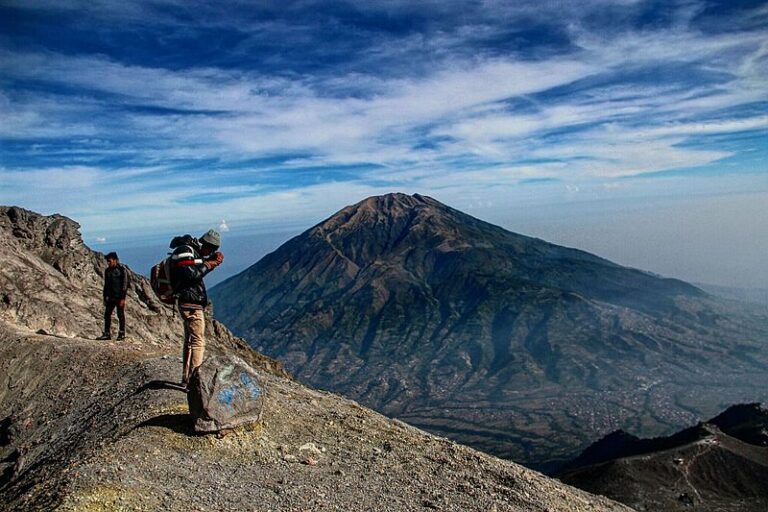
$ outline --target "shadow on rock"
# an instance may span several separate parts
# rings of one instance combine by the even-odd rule
[[[153,380],[143,385],[134,392],[134,395],[139,394],[145,391],[150,390],[154,390],[169,389],[184,392],[186,392],[186,388],[182,385],[178,383],[170,381],[160,380]]]
[[[136,426],[136,428],[149,427],[159,427],[166,428],[180,434],[192,437],[200,435],[194,431],[192,417],[186,413],[175,413],[173,414],[164,414],[156,416],[145,421]]]
[[[190,436],[194,436],[198,435],[193,428],[194,423],[191,415],[187,413],[168,413],[153,417],[137,425],[134,429],[145,427],[159,427],[166,428],[180,434]],[[160,390],[169,389],[186,393],[186,388],[178,383],[164,380],[152,380],[139,387],[133,394],[135,396],[149,390]]]

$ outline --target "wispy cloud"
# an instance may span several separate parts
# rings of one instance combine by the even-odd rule
[[[609,2],[600,0],[556,7],[540,2],[487,2],[479,6],[439,2],[380,2],[357,5],[294,2],[220,9],[198,2],[8,2],[21,22],[0,39],[1,202],[18,202],[45,210],[58,209],[87,220],[104,232],[110,225],[163,227],[182,217],[216,226],[221,220],[279,222],[287,217],[260,207],[291,208],[297,218],[317,210],[307,198],[331,208],[340,191],[349,195],[342,204],[397,187],[458,197],[484,193],[488,186],[513,187],[535,180],[562,180],[574,191],[592,179],[602,191],[614,190],[610,180],[682,169],[705,169],[724,160],[738,166],[748,151],[768,155],[765,143],[741,140],[743,134],[768,134],[768,29],[753,20],[768,19],[765,9],[719,8],[691,0],[655,10],[644,1]],[[68,38],[48,38],[45,31],[57,16]],[[19,26],[43,34],[34,42]],[[727,18],[728,30],[713,21]]]

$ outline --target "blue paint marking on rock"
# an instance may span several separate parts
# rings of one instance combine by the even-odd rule
[[[261,389],[255,381],[245,372],[240,372],[240,381],[246,388],[249,391],[251,399],[257,399],[261,394]]]
[[[218,394],[219,403],[226,406],[234,411],[234,401],[237,394],[235,388],[231,387],[222,389]]]

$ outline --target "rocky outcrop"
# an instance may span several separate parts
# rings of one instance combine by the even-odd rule
[[[48,333],[63,336],[97,337],[103,328],[103,307],[102,300],[103,274],[106,264],[103,255],[86,247],[79,233],[79,225],[70,219],[58,215],[44,216],[16,207],[0,207],[0,253],[3,263],[0,273],[0,318],[35,331],[41,330]],[[146,279],[129,269],[131,285],[126,307],[129,335],[147,339],[155,339],[169,342],[179,339],[180,325],[173,317],[173,310],[156,299]]]
[[[71,219],[59,215],[45,216],[17,207],[0,207],[0,293],[0,320],[37,332],[63,337],[95,338],[101,333],[103,326],[103,308],[102,297],[103,275],[106,265],[103,254],[92,250],[85,245],[79,231],[80,226]],[[140,340],[145,344],[180,347],[183,329],[179,316],[172,308],[157,299],[147,279],[129,268],[130,286],[126,306],[129,339]],[[206,321],[206,335],[210,344],[221,348],[240,350],[248,347],[243,340],[235,336],[218,321]],[[244,355],[252,365],[280,375],[287,375],[281,363],[250,350],[243,350]]]
[[[61,217],[47,218],[15,209],[3,209],[0,247],[9,264],[2,273],[2,292],[11,296],[0,318],[0,510],[9,510],[303,510],[344,510],[547,511],[591,512],[628,510],[619,504],[574,489],[539,474],[391,420],[338,396],[312,390],[286,377],[279,364],[256,353],[218,324],[211,326],[210,356],[245,361],[256,375],[265,399],[261,422],[239,426],[223,437],[196,435],[184,394],[171,384],[178,380],[181,363],[172,315],[133,308],[133,330],[128,342],[96,342],[91,336],[97,333],[100,305],[91,299],[100,293],[98,273],[101,257],[82,246],[74,223]],[[58,311],[71,316],[58,322]],[[140,300],[134,289],[130,300]],[[23,227],[33,226],[22,237]]]
[[[261,417],[265,393],[263,384],[259,382],[261,378],[253,368],[236,356],[230,354],[224,357],[209,357],[193,373],[190,379],[187,397],[190,414],[194,422],[194,431],[200,433],[215,433],[234,429],[240,426],[257,423]]]
[[[768,353],[763,349],[768,335],[768,316],[762,311],[729,307],[689,284],[621,266],[590,254],[510,232],[420,195],[389,194],[364,200],[341,211],[288,242],[239,275],[213,288],[217,317],[262,352],[282,359],[302,381],[350,396],[385,413],[499,455],[534,464],[573,456],[586,444],[614,429],[642,425],[641,434],[657,435],[703,415],[713,414],[722,403],[762,399],[754,393],[768,385]]]

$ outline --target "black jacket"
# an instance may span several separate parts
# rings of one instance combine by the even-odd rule
[[[187,245],[176,247],[171,256],[171,284],[181,306],[188,305],[196,305],[204,308],[208,303],[207,293],[203,278],[211,271],[203,262],[196,247]]]
[[[129,281],[129,277],[127,269],[121,264],[119,264],[115,267],[107,267],[104,273],[104,284],[103,293],[104,299],[117,300],[126,298]]]

